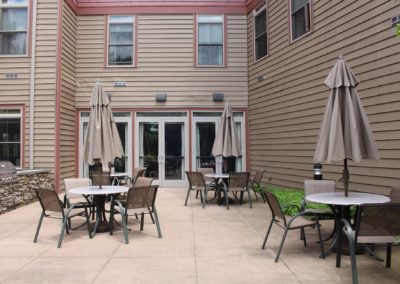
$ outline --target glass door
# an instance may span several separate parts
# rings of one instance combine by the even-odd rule
[[[136,128],[138,132],[136,141],[137,157],[136,165],[146,168],[146,176],[154,178],[159,185],[165,187],[180,187],[185,186],[185,171],[188,167],[186,160],[188,154],[186,145],[188,138],[186,127],[186,118],[152,117],[138,117]]]

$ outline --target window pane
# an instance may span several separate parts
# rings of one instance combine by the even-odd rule
[[[26,39],[27,35],[25,31],[20,33],[0,33],[0,54],[3,55],[21,55],[26,54]]]
[[[18,143],[0,143],[0,160],[4,160],[9,161],[15,165],[16,166],[20,166],[20,144]]]
[[[7,119],[9,118],[5,119],[0,119],[0,142],[20,142],[20,119],[16,118]]]
[[[1,31],[26,31],[27,29],[27,8],[11,8],[7,9],[1,9],[1,25],[0,27]]]
[[[255,17],[255,36],[257,37],[262,34],[266,32],[266,10],[263,10],[262,12]]]
[[[27,5],[28,4],[28,0],[2,0],[2,4],[21,4],[19,5],[23,4]]]
[[[132,65],[133,61],[132,62],[133,47],[131,46],[110,46],[109,49],[108,61],[109,65]]]
[[[198,40],[200,44],[203,43],[217,43],[222,44],[223,40],[223,35],[222,24],[211,24],[206,23],[208,24],[199,24],[199,33]]]
[[[201,65],[222,65],[223,63],[223,49],[222,45],[199,45],[198,50],[198,64]]]
[[[292,2],[291,9],[292,13],[299,9],[300,8],[306,5],[307,3],[308,5],[309,0],[292,0]]]
[[[199,15],[198,18],[197,17],[199,23],[202,22],[223,22],[224,16],[222,15]]]
[[[111,24],[110,27],[109,44],[133,44],[133,25],[131,24]]]
[[[110,22],[120,22],[118,23],[125,22],[133,22],[133,16],[123,16],[120,15],[116,16],[110,16],[109,21]]]
[[[256,37],[255,44],[255,56],[256,60],[257,60],[267,55],[267,35],[265,32],[264,34],[257,38]]]
[[[309,5],[307,5],[293,14],[292,15],[292,33],[293,39],[295,39],[310,31],[310,14]]]

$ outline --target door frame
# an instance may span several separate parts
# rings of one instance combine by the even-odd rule
[[[165,116],[155,117],[147,117],[135,116],[135,126],[134,157],[135,157],[134,161],[135,167],[139,167],[140,163],[139,159],[140,153],[139,154],[140,144],[140,133],[139,135],[140,127],[139,128],[140,123],[158,123],[159,127],[158,148],[159,179],[155,180],[154,183],[162,187],[170,187],[178,188],[187,186],[187,179],[184,171],[189,171],[189,129],[188,116],[183,116],[169,117]],[[184,167],[182,175],[183,175],[183,180],[165,180],[165,149],[164,140],[165,123],[172,123],[174,122],[183,123],[184,130],[184,134],[182,146],[184,147],[184,160],[183,158]]]

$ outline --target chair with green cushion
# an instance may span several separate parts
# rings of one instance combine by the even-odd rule
[[[67,224],[69,219],[78,216],[82,216],[86,218],[86,221],[89,238],[93,238],[92,237],[89,226],[88,210],[86,204],[83,204],[83,208],[75,208],[76,204],[72,204],[67,210],[64,206],[64,203],[60,200],[56,192],[53,190],[42,188],[34,188],[42,208],[42,212],[39,221],[33,242],[36,243],[37,241],[42,222],[44,217],[58,219],[62,220],[62,226],[60,235],[57,247],[60,248],[63,240],[65,229],[68,235],[69,231]]]

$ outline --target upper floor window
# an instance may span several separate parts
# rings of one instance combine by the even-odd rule
[[[16,167],[21,167],[21,110],[19,109],[0,108],[0,161],[5,160],[13,163]]]
[[[197,29],[198,33],[197,44],[197,65],[213,65],[222,66],[224,63],[224,15],[197,15]]]
[[[292,41],[311,31],[311,0],[291,0],[291,27]]]
[[[117,16],[109,16],[108,23],[108,66],[124,65],[126,66],[133,65],[134,55],[134,23],[135,17],[131,15],[119,15]]]
[[[253,11],[254,23],[254,57],[256,61],[266,56],[268,52],[267,47],[268,42],[267,35],[267,14],[266,3],[264,0],[261,5]]]
[[[28,0],[1,0],[0,5],[0,55],[27,55],[27,44],[28,22]]]

